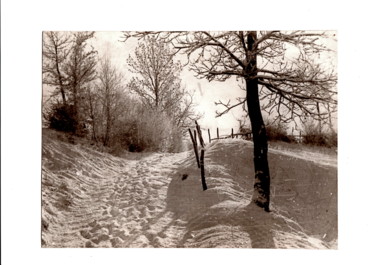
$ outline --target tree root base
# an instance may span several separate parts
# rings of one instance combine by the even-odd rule
[[[269,203],[265,203],[257,200],[254,200],[254,203],[259,207],[264,209],[264,211],[269,212],[271,212],[269,207]]]

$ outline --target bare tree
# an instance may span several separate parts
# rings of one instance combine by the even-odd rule
[[[52,87],[56,87],[61,94],[64,107],[67,101],[66,96],[66,77],[63,72],[62,69],[70,50],[69,47],[71,41],[69,35],[59,32],[49,31],[51,32],[44,32],[43,35],[43,83]]]
[[[132,72],[138,76],[133,77],[128,87],[137,94],[145,105],[151,109],[161,111],[173,118],[177,126],[182,127],[191,122],[195,119],[199,118],[193,110],[193,99],[192,94],[181,87],[181,80],[179,77],[182,67],[179,61],[174,61],[175,52],[172,51],[169,45],[152,37],[146,37],[144,42],[139,44],[135,51],[135,57],[128,56],[128,64]]]
[[[196,105],[194,102],[193,97],[193,93],[188,91],[185,91],[185,95],[183,99],[181,100],[179,105],[177,105],[170,111],[171,115],[173,114],[175,124],[180,128],[185,128],[191,126],[195,121],[200,119],[201,115],[194,110],[196,109],[194,109]]]
[[[73,40],[72,45],[70,49],[70,55],[68,59],[63,68],[65,75],[66,73],[67,84],[66,86],[71,96],[73,104],[73,113],[79,126],[82,121],[82,113],[84,104],[83,102],[85,95],[87,89],[88,89],[87,85],[96,78],[96,52],[92,47],[88,49],[87,46],[87,41],[94,36],[94,32],[74,32],[73,35]]]
[[[122,107],[120,103],[121,95],[124,91],[123,84],[123,77],[119,71],[115,67],[111,62],[108,56],[104,56],[100,61],[98,73],[98,79],[96,85],[96,96],[100,103],[101,107],[101,111],[103,118],[101,122],[100,122],[103,127],[103,135],[102,137],[103,145],[106,146],[109,144],[110,139],[114,122],[121,112]],[[91,99],[95,96],[91,95]],[[95,133],[95,128],[93,126],[93,128]],[[95,122],[92,126],[96,125]]]
[[[269,212],[270,196],[270,175],[267,156],[268,146],[266,131],[261,111],[262,107],[270,112],[276,112],[281,119],[288,120],[302,117],[306,115],[322,120],[329,118],[328,107],[336,104],[335,94],[336,76],[335,71],[329,71],[318,64],[315,58],[320,54],[329,50],[322,41],[326,37],[326,33],[297,31],[286,32],[276,31],[259,32],[253,31],[231,32],[148,32],[124,33],[125,40],[130,37],[142,38],[151,35],[164,42],[172,44],[176,50],[186,54],[190,63],[190,69],[194,71],[198,78],[205,78],[209,80],[224,81],[233,76],[243,80],[246,88],[246,98],[233,105],[229,102],[224,104],[225,109],[224,113],[235,107],[246,103],[252,129],[254,146],[254,157],[255,177],[253,202]],[[288,58],[287,51],[294,51],[295,55]],[[322,106],[319,112],[316,108],[316,101]]]
[[[90,87],[86,90],[87,98],[88,110],[88,114],[89,120],[91,124],[91,140],[95,141],[96,142],[98,141],[97,128],[97,122],[98,110],[97,112],[98,106],[97,108],[98,102],[98,96],[95,90]]]
[[[77,32],[73,34],[73,44],[71,48],[70,56],[68,61],[66,64],[64,69],[68,77],[69,84],[69,88],[72,94],[73,102],[77,101],[79,96],[80,90],[82,86],[91,81],[95,79],[95,75],[96,57],[95,59],[96,51],[92,48],[87,52],[87,41],[94,36],[94,32]]]
[[[76,32],[72,33],[64,32],[52,32],[44,32],[43,37],[43,83],[56,88],[52,96],[57,98],[57,102],[52,109],[48,114],[54,116],[53,112],[60,111],[70,120],[69,130],[76,134],[80,133],[83,126],[82,122],[84,119],[85,97],[88,86],[95,78],[96,52],[93,48],[89,49],[86,42],[94,36],[94,32]],[[58,95],[61,95],[63,105],[60,106]]]

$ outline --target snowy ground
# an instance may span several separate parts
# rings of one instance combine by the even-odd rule
[[[286,156],[288,156],[301,159],[308,161],[310,161],[319,165],[328,166],[337,168],[337,156],[327,155],[329,154],[323,154],[318,152],[314,152],[305,150],[295,151],[278,149],[274,148],[270,148],[269,151],[270,153],[279,154]]]
[[[42,247],[190,247],[273,248],[337,248],[337,197],[325,195],[329,190],[324,188],[318,190],[319,194],[299,197],[293,192],[288,193],[290,176],[285,177],[275,169],[274,185],[279,189],[273,191],[273,200],[280,202],[271,204],[272,213],[267,213],[250,203],[252,194],[253,175],[251,159],[251,144],[242,140],[230,139],[212,143],[207,148],[205,161],[208,190],[202,191],[199,172],[192,151],[176,154],[151,153],[137,160],[124,159],[95,151],[87,147],[66,143],[47,135],[43,139],[42,184]],[[294,155],[276,150],[270,150],[278,156],[269,159],[278,161],[282,158],[290,163],[302,164],[315,172],[315,167],[300,161]],[[309,208],[309,212],[316,213],[317,218],[314,222],[321,222],[322,225],[311,225],[304,219],[312,217],[304,215],[304,202],[308,205],[319,202],[322,207]],[[329,166],[330,173],[324,179],[334,177],[336,168]],[[302,187],[310,185],[310,178],[304,178],[308,183]],[[298,190],[300,185],[296,185],[296,190],[303,194],[303,190]],[[321,185],[332,188],[326,183]],[[322,173],[328,169],[322,167]]]

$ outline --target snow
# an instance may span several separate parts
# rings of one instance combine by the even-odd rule
[[[337,168],[337,156],[334,157],[331,155],[324,154],[315,152],[311,152],[304,150],[296,152],[294,152],[287,150],[282,150],[271,148],[269,150],[270,153],[279,154],[286,156],[292,157],[305,160],[310,161],[319,165],[328,166]]]
[[[42,185],[42,247],[49,247],[177,247],[282,248],[332,248],[329,244],[322,239],[308,235],[301,225],[287,216],[273,204],[274,212],[266,213],[251,203],[253,176],[251,164],[251,143],[242,140],[232,139],[214,142],[206,146],[206,178],[208,190],[202,191],[199,169],[192,151],[175,154],[152,153],[138,160],[130,160],[95,151],[83,146],[64,143],[47,134],[43,140]],[[290,156],[296,156],[290,152],[270,150],[275,153]],[[189,176],[183,181],[182,174]],[[306,158],[304,153],[298,158]]]

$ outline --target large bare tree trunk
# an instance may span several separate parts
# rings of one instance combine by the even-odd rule
[[[255,175],[254,190],[253,201],[259,206],[265,209],[265,211],[269,211],[270,195],[270,178],[267,154],[268,152],[268,143],[267,138],[266,131],[260,108],[258,90],[258,85],[256,80],[246,80],[247,98],[247,102],[249,115],[251,123],[253,137],[254,147],[254,165]]]
[[[257,72],[257,68],[256,55],[250,55],[249,56],[250,62],[246,70],[248,74],[246,81],[247,100],[248,112],[251,124],[253,137],[254,149],[254,166],[255,174],[254,189],[253,202],[266,211],[269,212],[270,196],[270,177],[267,154],[268,152],[268,144],[265,126],[262,116],[259,99],[258,80],[254,77]],[[253,51],[253,45],[256,39],[256,32],[253,32],[248,35],[247,39],[249,51]]]

